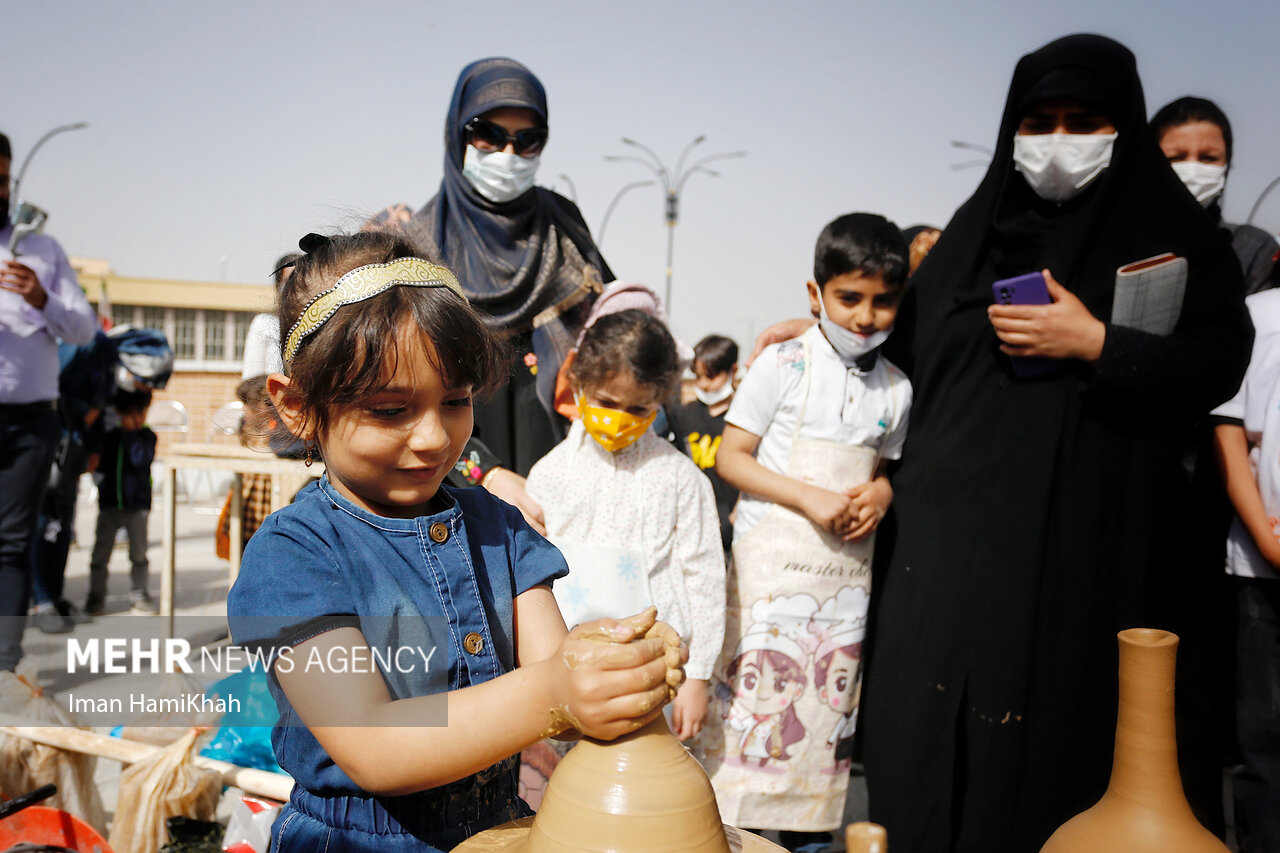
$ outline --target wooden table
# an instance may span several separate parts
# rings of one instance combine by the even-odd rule
[[[176,478],[178,469],[228,472],[232,474],[231,503],[229,512],[230,532],[230,582],[234,583],[239,571],[243,542],[242,519],[242,475],[255,473],[272,475],[271,512],[275,511],[288,504],[300,486],[324,473],[324,465],[318,462],[309,467],[301,460],[279,458],[267,452],[252,450],[239,445],[204,443],[179,443],[172,446],[163,459],[163,498],[164,502],[163,559],[159,608],[164,638],[172,638],[174,625],[173,604],[175,572],[176,523]]]

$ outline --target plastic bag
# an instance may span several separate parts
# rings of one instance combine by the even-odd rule
[[[149,757],[126,768],[121,774],[117,807],[108,841],[114,850],[136,853],[157,853],[168,839],[166,820],[171,817],[182,816],[204,821],[213,821],[221,791],[221,776],[215,771],[198,767],[194,763],[196,740],[201,731],[194,727],[178,740]]]
[[[279,716],[275,701],[269,691],[265,669],[246,668],[211,685],[206,691],[207,696],[221,696],[232,710],[223,715],[222,724],[211,742],[200,753],[206,757],[225,761],[241,766],[276,772],[283,772],[275,759],[270,734]]]
[[[23,737],[0,734],[0,788],[13,797],[49,783],[55,784],[59,792],[42,804],[64,810],[86,822],[100,832],[105,832],[106,815],[94,778],[97,757],[33,742]],[[36,683],[36,665],[29,659],[18,666],[17,673],[0,670],[0,712],[16,715],[35,725],[75,727],[76,720],[47,696]]]
[[[281,806],[255,797],[242,796],[233,807],[222,842],[222,849],[230,853],[267,853],[271,839],[271,827],[280,810]]]

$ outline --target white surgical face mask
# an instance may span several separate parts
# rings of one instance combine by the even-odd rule
[[[1208,207],[1225,189],[1226,166],[1195,161],[1172,162],[1172,168],[1187,188],[1203,206]]]
[[[712,406],[729,398],[734,392],[732,380],[730,377],[719,389],[708,391],[695,386],[695,395],[699,401],[708,406]]]
[[[468,144],[464,157],[463,174],[480,195],[495,203],[504,203],[514,200],[533,187],[535,174],[539,164],[539,157],[527,158],[503,151],[483,152]]]
[[[1016,167],[1036,194],[1047,200],[1063,202],[1077,195],[1109,166],[1117,134],[1054,134],[1015,135],[1013,157]]]
[[[836,324],[827,315],[823,301],[819,299],[820,318],[819,323],[822,331],[846,366],[852,366],[855,361],[883,344],[889,336],[892,329],[877,331],[865,337]]]

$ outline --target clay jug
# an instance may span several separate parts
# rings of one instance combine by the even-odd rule
[[[706,773],[672,733],[662,715],[634,733],[606,743],[585,738],[561,760],[551,777],[537,817],[506,824],[479,834],[455,848],[455,853],[633,853],[764,853],[783,850],[761,837],[722,825],[711,785]]]
[[[846,853],[888,853],[887,831],[880,825],[869,822],[858,822],[849,825],[846,829]]]
[[[1119,633],[1119,702],[1113,768],[1108,789],[1097,804],[1063,824],[1043,846],[1041,853],[1226,853],[1227,847],[1197,822],[1184,796],[1177,761],[1174,714],[1174,677],[1178,637],[1170,632],[1151,629],[1129,629]]]

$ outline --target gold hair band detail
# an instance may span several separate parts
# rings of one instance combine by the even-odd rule
[[[362,266],[348,272],[339,278],[333,287],[315,296],[306,306],[288,333],[283,351],[283,361],[291,362],[305,338],[319,329],[340,307],[369,299],[395,286],[424,287],[445,287],[455,292],[466,301],[466,297],[454,274],[447,269],[420,258],[406,257],[391,262]]]

